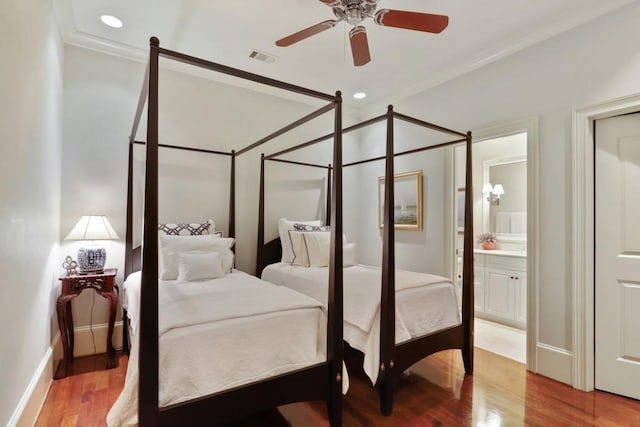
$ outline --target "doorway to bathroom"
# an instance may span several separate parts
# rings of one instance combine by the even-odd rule
[[[462,220],[464,216],[464,194],[468,191],[473,191],[474,254],[475,346],[527,364],[528,296],[528,230],[529,224],[528,181],[529,177],[528,150],[528,131],[519,130],[497,136],[489,136],[479,140],[474,137],[473,152],[473,185],[471,190],[464,187],[464,174],[465,154],[464,147],[457,147],[454,153],[455,195],[455,252],[456,268],[461,278],[463,237],[465,232]]]

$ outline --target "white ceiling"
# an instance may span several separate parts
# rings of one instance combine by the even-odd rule
[[[469,71],[612,11],[635,0],[381,0],[378,7],[449,15],[449,26],[439,35],[379,26],[369,19],[362,23],[367,27],[372,60],[366,66],[354,67],[346,34],[351,27],[341,22],[334,28],[285,48],[275,46],[275,40],[312,25],[334,17],[331,8],[316,0],[53,0],[65,42],[141,60],[147,56],[149,38],[157,35],[163,47],[327,93],[342,90],[345,104],[356,108],[367,105],[391,103]],[[253,48],[275,55],[279,58],[273,65],[260,62],[247,57]],[[105,26],[99,19],[102,14],[113,14],[124,22],[124,28],[115,29]],[[355,100],[350,96],[357,91],[365,91],[369,96],[363,100]],[[220,74],[210,73],[211,78],[220,80]]]

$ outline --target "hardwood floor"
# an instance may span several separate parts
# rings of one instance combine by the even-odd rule
[[[585,393],[544,377],[526,372],[523,364],[480,349],[476,349],[474,375],[465,375],[459,351],[446,351],[429,357],[415,365],[398,386],[393,416],[385,417],[378,412],[378,396],[356,363],[349,362],[350,389],[344,400],[343,423],[345,427],[438,426],[640,426],[640,401],[630,399],[598,391]],[[104,370],[104,361],[98,357],[76,360],[73,376],[54,381],[36,426],[104,426],[106,414],[123,386],[127,360],[126,356],[119,355],[119,368]],[[272,427],[297,426],[303,427],[328,426],[324,402],[313,402],[288,405],[267,413],[259,415],[237,425],[244,427],[268,426]]]
[[[81,426],[104,426],[107,412],[123,388],[127,364],[126,356],[118,354],[118,367],[106,371],[106,353],[93,357],[76,358],[74,361],[72,374],[62,379],[54,380],[35,426],[62,426],[66,427]]]

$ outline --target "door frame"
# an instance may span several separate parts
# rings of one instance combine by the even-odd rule
[[[640,93],[591,105],[573,111],[572,158],[573,163],[572,182],[572,294],[573,316],[573,345],[574,351],[572,375],[572,387],[591,392],[595,387],[595,269],[595,199],[594,194],[595,188],[594,161],[595,139],[594,124],[595,120],[633,112],[640,111]]]
[[[539,196],[539,130],[538,117],[535,116],[471,131],[474,143],[524,132],[527,132],[527,326],[527,352],[527,370],[537,373],[538,317],[539,239],[539,208],[538,204]],[[450,253],[450,268],[455,272],[456,258],[454,253],[456,235],[455,220],[452,215],[450,230],[449,244],[451,248]],[[449,166],[449,179],[453,194],[457,191],[454,185],[454,166]],[[453,195],[450,200],[451,212],[455,212],[454,206]],[[448,159],[452,165],[454,161],[453,149]]]

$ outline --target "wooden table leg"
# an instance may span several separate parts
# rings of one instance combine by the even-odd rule
[[[74,329],[74,325],[72,311],[71,301],[76,295],[69,295],[65,304],[66,310],[66,320],[68,335],[69,349],[68,354],[68,361],[69,363],[73,362],[74,358],[75,338]]]
[[[69,352],[69,335],[67,319],[67,305],[68,301],[66,297],[62,296],[58,297],[56,307],[58,320],[58,324],[62,341],[63,351],[63,359],[60,366],[57,371],[55,379],[67,377],[68,365],[70,359]]]

